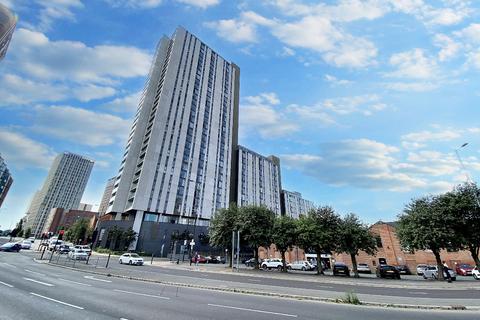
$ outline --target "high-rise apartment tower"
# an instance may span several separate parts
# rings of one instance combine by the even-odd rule
[[[58,155],[54,160],[47,177],[41,189],[37,191],[33,198],[27,213],[27,219],[26,228],[31,228],[34,235],[39,236],[43,231],[48,216],[52,208],[76,209],[78,208],[90,175],[94,162],[82,156],[67,152],[65,152]]]
[[[133,229],[138,233],[143,221],[170,222],[188,224],[194,218],[196,225],[208,225],[208,220],[217,209],[228,207],[232,198],[230,192],[232,172],[238,133],[239,69],[235,64],[227,61],[189,32],[179,26],[171,38],[163,37],[159,42],[148,77],[131,130],[115,184],[107,213],[115,214],[115,220],[134,220]]]

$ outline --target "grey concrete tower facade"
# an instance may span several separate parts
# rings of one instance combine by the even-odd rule
[[[0,207],[1,209],[2,204],[5,199],[10,188],[13,182],[13,179],[11,174],[4,160],[0,154]]]
[[[80,155],[65,152],[58,155],[54,160],[47,177],[41,189],[34,195],[27,214],[27,219],[26,228],[31,228],[34,235],[39,236],[43,230],[49,213],[52,208],[76,209],[79,205],[88,181],[94,162]]]
[[[278,215],[281,215],[281,210],[280,193],[281,189],[280,172],[280,163],[278,158],[273,156],[266,157],[259,154],[242,146],[238,146],[238,169],[237,192],[237,202],[238,206],[255,205],[262,205],[267,207]]]
[[[311,201],[302,198],[301,193],[284,190],[283,189],[281,193],[282,201],[282,214],[295,218],[299,218],[300,214],[307,214],[311,210],[317,209],[316,208],[315,204]]]
[[[143,221],[187,223],[193,218],[201,225],[208,225],[208,220],[216,210],[227,207],[232,199],[230,192],[232,173],[232,164],[237,141],[238,129],[239,69],[235,64],[228,62],[197,38],[179,26],[171,38],[163,37],[159,42],[148,77],[131,130],[109,204],[107,212],[115,215],[115,220],[134,220],[133,229],[138,232]]]
[[[10,42],[17,22],[17,18],[8,8],[1,4],[0,5],[0,60],[2,60],[5,56]]]
[[[107,211],[114,186],[114,185],[116,181],[116,177],[113,177],[108,180],[104,190],[98,211],[100,216],[104,215]]]

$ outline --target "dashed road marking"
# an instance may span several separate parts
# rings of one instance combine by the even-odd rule
[[[161,296],[148,294],[135,292],[128,291],[116,289],[114,289],[114,291],[122,293],[132,294],[142,296],[152,297],[155,298],[167,300],[170,300],[170,298]]]
[[[74,281],[61,278],[58,278],[58,279],[63,281],[72,283],[85,286],[92,287],[90,286],[92,285],[88,284],[83,283]]]
[[[86,279],[97,281],[110,283],[113,282],[109,280],[99,279],[92,276],[84,276],[85,280]]]
[[[298,316],[293,314],[289,314],[274,312],[262,310],[253,309],[245,308],[231,306],[212,304],[208,304],[208,306],[231,309],[245,311],[260,313],[276,315],[288,317],[292,317],[297,318]]]
[[[33,271],[28,269],[24,269],[26,272],[42,276],[45,276],[45,274]]]
[[[13,288],[14,286],[4,282],[0,281],[0,285],[1,284],[8,287]]]
[[[78,309],[83,310],[85,309],[82,307],[71,304],[58,300],[41,295],[31,292],[30,293],[30,294],[44,299],[58,303],[64,305]]]
[[[29,278],[27,278],[23,277],[23,279],[28,281],[40,284],[46,286],[53,287],[54,285],[49,283],[43,282]]]

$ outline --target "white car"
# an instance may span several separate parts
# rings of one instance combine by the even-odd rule
[[[88,256],[87,252],[84,251],[80,249],[74,249],[68,253],[68,257],[71,259],[76,260],[87,260]]]
[[[137,265],[143,265],[144,263],[144,261],[142,257],[135,253],[124,253],[119,259],[119,263],[121,264],[126,263],[124,264]]]
[[[272,258],[274,259],[265,259],[261,264],[261,268],[265,270],[275,268],[280,270],[283,268],[283,264],[282,260],[277,258]]]
[[[427,266],[423,271],[423,278],[426,279],[430,278],[433,279],[437,279],[438,277],[438,267],[435,265],[429,265],[431,266]],[[455,281],[456,279],[456,274],[453,270],[449,269],[448,270],[452,281]],[[444,270],[444,278],[446,278],[446,274]]]
[[[472,274],[474,278],[474,279],[479,280],[480,280],[480,270],[476,267],[474,267],[473,271],[472,269]]]
[[[86,245],[75,245],[73,249],[77,249],[85,251],[88,255],[91,255],[91,250],[90,246]]]
[[[59,246],[63,244],[63,242],[62,240],[54,239],[52,241],[52,238],[49,242],[48,250],[53,251],[51,250],[56,250],[60,247]]]
[[[35,241],[35,237],[28,237],[30,238],[26,239],[32,243],[36,242]]]
[[[315,268],[310,262],[306,261],[294,261],[294,262],[287,264],[287,269],[292,270],[300,270],[305,271],[314,270]]]
[[[360,273],[366,273],[370,274],[371,273],[371,269],[369,268],[368,264],[364,263],[359,263],[357,266],[357,271]]]
[[[28,240],[24,240],[20,242],[17,242],[21,245],[21,249],[31,249],[31,247],[32,243]]]
[[[416,268],[417,275],[423,275],[423,273],[426,267],[427,269],[428,265],[424,264],[418,264]]]

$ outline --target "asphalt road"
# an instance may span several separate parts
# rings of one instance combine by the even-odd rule
[[[38,320],[65,319],[230,319],[287,319],[291,318],[304,319],[358,319],[383,320],[387,317],[391,320],[426,319],[444,320],[469,319],[478,319],[478,312],[462,311],[417,311],[331,304],[272,298],[177,287],[105,277],[51,266],[34,262],[29,256],[15,253],[0,253],[0,319],[34,319]]]
[[[207,272],[197,272],[193,273],[188,270],[165,268],[161,268],[157,266],[150,266],[147,258],[146,264],[140,268],[119,264],[116,257],[111,259],[109,266],[109,270],[123,274],[154,278],[166,275],[177,276],[189,278],[196,278],[200,277],[218,281],[226,281],[247,284],[251,284],[254,280],[257,285],[273,286],[284,288],[295,288],[317,290],[325,290],[325,287],[315,281],[280,279],[257,276],[267,272],[279,272],[277,271],[263,271],[249,272],[256,277],[252,277],[242,275]],[[375,279],[362,279],[366,282],[361,285],[355,285],[336,282],[328,282],[328,290],[340,293],[342,294],[346,292],[353,291],[359,294],[364,294],[384,296],[391,296],[394,303],[394,297],[410,297],[415,296],[414,292],[418,291],[422,298],[436,298],[451,299],[453,304],[462,304],[462,299],[480,299],[480,281],[470,281],[472,285],[479,288],[475,290],[454,289],[457,282],[453,282],[448,290],[430,289],[424,286],[418,286],[418,288],[412,288],[411,286],[404,288],[400,286],[404,280]],[[106,257],[100,257],[98,265],[106,266]],[[378,286],[378,284],[394,284],[399,287]],[[313,272],[308,273],[303,277],[317,277]],[[96,263],[96,259],[92,257],[92,263]],[[374,285],[369,287],[368,282]],[[327,280],[332,277],[326,276]],[[431,280],[421,280],[423,282]]]

